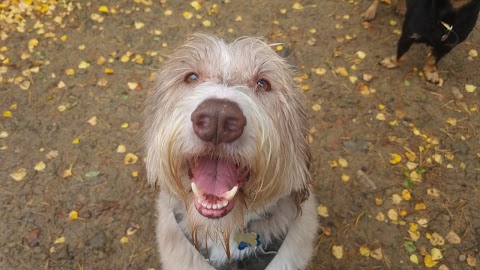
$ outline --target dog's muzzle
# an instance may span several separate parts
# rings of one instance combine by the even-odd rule
[[[212,153],[207,153],[203,156],[193,158],[188,162],[192,191],[195,196],[194,200],[194,204],[198,212],[202,215],[209,218],[221,218],[230,212],[233,208],[237,198],[239,189],[243,186],[249,174],[249,170],[232,160],[228,160],[219,153],[214,152]],[[219,144],[228,144],[233,142],[240,138],[247,123],[246,118],[237,103],[226,99],[216,99],[212,98],[204,101],[198,105],[191,115],[192,127],[196,135],[206,144],[212,146],[215,150]]]

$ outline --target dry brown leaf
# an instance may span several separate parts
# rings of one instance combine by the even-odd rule
[[[24,168],[20,168],[11,173],[9,175],[13,180],[18,181],[22,181],[26,175],[27,174],[27,170]]]
[[[375,259],[379,261],[381,261],[383,259],[383,255],[382,248],[378,248],[376,249],[371,251],[370,256]]]
[[[449,231],[451,232],[448,232],[445,238],[449,243],[454,244],[460,244],[461,242],[461,238],[453,231]]]

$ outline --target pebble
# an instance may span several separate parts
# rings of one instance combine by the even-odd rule
[[[104,231],[97,231],[93,236],[88,242],[88,246],[93,249],[98,250],[105,250],[107,239],[107,237]]]

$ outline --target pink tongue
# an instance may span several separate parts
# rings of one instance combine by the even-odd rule
[[[206,158],[202,158],[197,162],[197,166],[192,169],[193,177],[192,181],[202,190],[206,193],[218,196],[231,189],[236,185],[238,185],[237,173],[236,172],[237,169],[235,164],[222,160],[210,159]]]

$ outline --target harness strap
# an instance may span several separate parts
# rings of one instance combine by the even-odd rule
[[[204,247],[199,247],[199,252],[209,264],[215,267],[219,270],[256,270],[265,269],[267,266],[273,259],[278,252],[285,238],[286,234],[278,238],[273,238],[269,244],[264,248],[262,245],[262,237],[254,232],[247,232],[237,231],[234,236],[234,241],[238,244],[234,248],[239,250],[250,249],[254,249],[252,256],[249,257],[242,260],[237,260],[226,263],[220,266],[216,265],[209,259],[208,250]],[[184,218],[181,213],[174,213],[174,217],[178,225]],[[192,237],[184,231],[184,235],[193,246],[194,244]],[[248,224],[246,228],[249,228]]]

